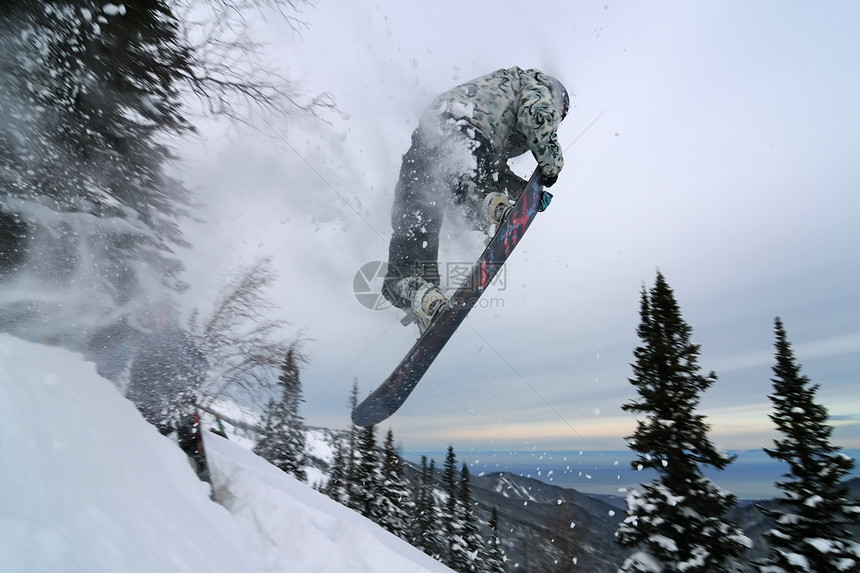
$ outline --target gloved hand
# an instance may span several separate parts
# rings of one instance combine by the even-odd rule
[[[553,195],[546,191],[543,191],[541,195],[539,204],[538,211],[541,212],[545,211],[549,206],[553,197]]]
[[[539,179],[539,184],[547,188],[551,187],[558,179],[558,175],[552,176],[547,176],[541,172]]]

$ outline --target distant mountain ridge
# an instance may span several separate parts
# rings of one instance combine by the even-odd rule
[[[631,551],[615,543],[615,530],[627,514],[624,497],[581,493],[574,489],[548,484],[539,480],[506,472],[500,472],[487,475],[471,476],[472,495],[476,514],[486,537],[490,534],[487,525],[494,507],[498,510],[503,545],[511,566],[517,564],[522,572],[538,568],[551,550],[576,560],[577,570],[599,573],[614,573]],[[759,559],[768,554],[761,535],[773,525],[755,506],[775,506],[776,500],[740,501],[732,517],[754,542],[754,548],[748,552],[749,559]],[[323,428],[308,428],[308,443],[317,444],[310,456],[313,465],[326,475],[330,471],[331,458],[319,454],[327,449],[333,452],[339,442],[347,443],[349,431]],[[412,488],[420,476],[420,468],[404,459],[406,480]],[[852,497],[860,500],[860,477],[847,482]],[[444,489],[441,469],[436,469],[435,487],[440,497]],[[860,528],[853,528],[854,533],[860,538]],[[319,448],[320,443],[328,444],[328,448]]]

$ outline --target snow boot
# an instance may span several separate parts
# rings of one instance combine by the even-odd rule
[[[512,209],[512,204],[506,194],[499,192],[489,192],[484,198],[482,207],[484,216],[488,225],[496,225],[500,224]]]
[[[415,293],[413,300],[413,309],[420,333],[423,334],[434,320],[442,313],[447,306],[448,301],[440,289],[431,283],[426,282]]]
[[[418,323],[420,333],[423,334],[432,322],[446,308],[448,301],[440,289],[432,283],[418,276],[411,276],[392,282],[388,288],[391,297],[395,299],[395,305],[408,313],[400,322],[405,326],[412,322]]]

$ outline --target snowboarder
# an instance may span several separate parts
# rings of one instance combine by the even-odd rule
[[[556,133],[570,106],[567,90],[558,80],[537,70],[514,67],[499,70],[468,82],[438,96],[424,112],[412,137],[411,147],[404,155],[392,210],[393,235],[390,241],[388,271],[382,289],[383,295],[396,307],[413,312],[422,333],[448,304],[440,288],[438,261],[439,236],[446,205],[460,209],[475,230],[487,231],[503,220],[527,183],[511,171],[506,161],[530,150],[539,164],[542,186],[549,187],[554,184],[563,166],[563,159]]]
[[[177,442],[180,448],[185,452],[189,459],[199,478],[204,481],[210,482],[210,479],[206,460],[203,440],[201,432],[201,421],[198,411],[195,409],[191,414],[184,417],[181,421],[177,423]]]

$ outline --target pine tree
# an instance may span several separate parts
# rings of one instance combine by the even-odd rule
[[[484,570],[485,558],[483,542],[479,534],[479,529],[473,508],[470,473],[467,465],[464,463],[461,468],[457,497],[457,506],[458,520],[461,524],[459,534],[452,546],[454,569],[464,573]]]
[[[731,562],[741,555],[750,542],[738,527],[726,520],[725,513],[735,505],[735,496],[720,489],[704,476],[701,466],[710,466],[722,470],[733,461],[733,457],[717,450],[706,435],[710,428],[703,416],[696,413],[701,394],[716,381],[716,374],[702,375],[698,364],[699,346],[691,342],[692,329],[684,321],[672,291],[659,271],[655,285],[649,292],[642,286],[640,322],[637,332],[643,344],[635,349],[634,377],[629,380],[638,389],[639,399],[623,405],[625,411],[646,415],[637,424],[635,433],[627,438],[630,448],[639,454],[633,468],[646,468],[657,472],[657,478],[640,491],[632,490],[627,499],[627,517],[617,529],[617,539],[623,546],[639,548],[625,562],[620,571],[684,571],[688,573],[729,571]]]
[[[174,176],[175,144],[196,130],[190,120],[198,104],[241,121],[242,109],[258,108],[284,118],[300,104],[295,89],[262,59],[261,43],[250,41],[247,28],[267,4],[285,15],[293,12],[292,0],[203,1],[2,0],[0,14],[0,195],[0,283],[15,277],[34,292],[51,291],[53,299],[25,293],[0,302],[0,312],[11,315],[0,327],[21,337],[83,352],[98,365],[100,374],[114,380],[122,376],[139,341],[153,331],[160,305],[188,287],[181,279],[183,264],[179,251],[189,246],[183,234],[184,222],[199,205],[186,185]],[[307,112],[333,107],[329,97],[314,98]]]
[[[388,429],[383,445],[382,477],[383,481],[381,485],[379,515],[379,525],[403,539],[408,540],[410,526],[415,509],[415,503],[411,496],[404,477],[402,460],[397,454],[392,430]]]
[[[328,483],[325,488],[325,493],[331,498],[352,509],[358,509],[353,500],[355,477],[355,472],[358,465],[357,461],[358,427],[352,423],[346,442],[339,441],[335,449],[335,454]],[[358,381],[354,378],[348,402],[350,412],[355,408],[358,402]]]
[[[350,426],[350,430],[347,444],[345,462],[345,480],[344,484],[345,492],[345,504],[352,509],[358,509],[355,498],[355,488],[357,479],[356,474],[359,463],[359,434],[360,428],[353,423]],[[353,383],[348,401],[351,413],[355,408],[359,401],[358,379],[354,378]]]
[[[140,280],[161,280],[165,286],[180,288],[176,276],[182,267],[171,250],[184,244],[178,222],[190,204],[188,191],[165,173],[172,156],[162,136],[188,133],[192,128],[182,113],[178,84],[193,58],[193,51],[182,45],[179,20],[163,1],[114,5],[84,0],[69,0],[41,3],[6,0],[0,18],[5,44],[2,71],[8,89],[0,90],[0,105],[8,114],[0,129],[0,184],[5,194],[21,201],[6,203],[31,224],[37,219],[34,208],[50,209],[56,216],[41,221],[63,221],[52,230],[63,243],[50,246],[75,260],[65,261],[67,266],[90,262],[78,260],[98,254],[94,283],[88,286],[115,297],[120,308],[141,287]],[[92,233],[99,241],[77,234],[78,221],[85,223],[79,231]],[[42,235],[34,224],[30,234]],[[67,271],[66,278],[73,280],[76,274]]]
[[[783,437],[774,441],[774,449],[764,449],[769,456],[788,465],[790,470],[785,476],[786,480],[775,484],[782,492],[777,510],[760,509],[775,520],[776,526],[764,534],[770,548],[768,565],[761,570],[773,573],[796,573],[814,571],[860,572],[860,545],[853,539],[846,526],[860,521],[860,506],[849,500],[848,489],[840,482],[854,467],[855,462],[830,443],[832,428],[828,423],[828,410],[816,402],[816,393],[820,386],[801,373],[781,320],[775,318],[776,362],[773,368],[773,393],[769,397],[775,409],[770,417]]]
[[[274,425],[274,413],[278,408],[278,403],[275,399],[270,399],[264,411],[262,425],[257,442],[253,448],[253,452],[267,461],[271,461],[274,457],[273,441],[271,437],[275,436]]]
[[[444,526],[440,510],[436,503],[436,497],[434,491],[435,460],[431,459],[428,465],[426,456],[422,456],[422,467],[420,477],[415,487],[415,508],[416,516],[414,522],[411,543],[436,559],[441,561],[447,545],[443,530]]]
[[[358,429],[357,440],[358,440],[356,465],[354,473],[354,480],[350,506],[369,519],[378,522],[381,516],[379,499],[381,494],[381,486],[383,481],[381,464],[375,438],[375,425]]]
[[[421,469],[419,474],[413,485],[413,494],[415,502],[415,517],[412,523],[412,527],[411,536],[409,540],[412,545],[426,551],[425,542],[425,538],[429,523],[428,521],[430,513],[428,509],[428,501],[432,502],[432,498],[426,485],[426,478],[429,470],[427,457],[422,455],[421,458]]]
[[[301,358],[296,347],[291,347],[288,351],[283,367],[282,374],[279,380],[284,388],[284,397],[283,402],[286,414],[286,420],[288,447],[289,472],[302,481],[307,481],[306,473],[304,467],[306,460],[306,424],[301,412],[301,406],[304,402],[300,377],[299,362]]]
[[[506,569],[505,565],[507,558],[501,543],[501,539],[499,533],[499,517],[497,508],[493,507],[491,518],[489,524],[490,532],[490,536],[486,544],[487,557],[485,569],[486,573],[506,573]]]
[[[463,526],[460,513],[458,510],[460,499],[456,456],[453,447],[449,444],[443,468],[443,486],[445,490],[446,499],[442,514],[445,531],[446,547],[444,558],[445,564],[452,568],[457,569],[458,561],[460,551],[462,530]]]
[[[335,453],[331,465],[331,470],[328,481],[322,491],[332,499],[344,505],[348,505],[347,489],[346,485],[347,471],[347,456],[346,447],[343,443],[338,443],[335,448]]]
[[[280,401],[270,401],[265,415],[263,430],[254,451],[259,455],[284,471],[293,475],[302,482],[307,480],[305,469],[305,424],[300,412],[300,406],[303,401],[296,348],[291,348],[288,352],[283,364],[279,382],[282,388],[282,396]]]

